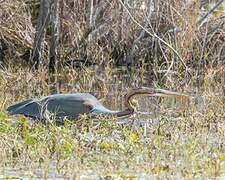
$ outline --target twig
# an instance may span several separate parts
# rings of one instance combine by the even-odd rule
[[[201,27],[202,26],[205,19],[212,13],[213,13],[213,11],[221,5],[224,1],[225,0],[222,0],[220,1],[216,4],[215,5],[212,9],[201,18],[198,22],[199,25],[200,23],[199,27]]]
[[[148,20],[150,18],[151,14],[151,8],[149,7],[148,10],[146,18],[145,16],[145,21],[144,28],[144,30],[142,27],[142,29],[138,37],[134,40],[132,45],[129,59],[133,62],[133,60],[132,60],[136,51],[135,52],[135,48],[138,42],[143,38],[145,31],[145,29],[144,31],[145,28],[146,29],[149,23]],[[149,6],[151,5],[147,5]]]
[[[185,68],[188,74],[191,75],[185,63],[184,62],[184,61],[177,51],[169,44],[161,38],[155,33],[152,33],[149,31],[138,22],[132,15],[125,5],[122,1],[123,0],[119,0],[119,1],[127,12],[133,22],[135,23],[140,27],[148,34],[151,36],[156,38],[164,44],[174,52],[177,56],[182,64]]]

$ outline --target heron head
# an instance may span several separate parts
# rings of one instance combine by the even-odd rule
[[[130,91],[129,90],[125,97],[125,106],[129,108],[127,109],[134,109],[133,106],[134,104],[138,104],[136,103],[132,103],[133,100],[132,100],[134,96],[141,95],[145,95],[153,97],[181,97],[188,98],[192,97],[192,96],[180,93],[167,90],[159,89],[150,88],[146,87],[141,87],[132,89]]]
[[[136,95],[146,95],[156,97],[154,96],[162,97],[166,97],[170,96],[177,97],[192,97],[192,96],[180,93],[167,90],[161,89],[157,89],[145,87],[138,87],[140,88],[135,88],[129,91],[126,96],[128,100],[129,99],[133,96]]]

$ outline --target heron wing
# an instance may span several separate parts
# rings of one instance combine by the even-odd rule
[[[10,115],[20,114],[31,117],[38,118],[39,120],[40,116],[40,106],[38,102],[34,100],[30,99],[31,100],[25,100],[27,101],[20,102],[7,108],[7,112],[8,111]]]
[[[66,116],[70,118],[75,119],[81,114],[88,113],[90,112],[90,109],[86,108],[83,103],[85,102],[81,100],[72,99],[68,99],[64,101],[61,101],[57,99],[51,99],[53,100],[49,100],[47,104],[47,110],[54,116],[55,114],[56,118],[61,118]]]
[[[8,107],[7,110],[8,112],[13,113],[13,111],[14,111],[18,108],[34,100],[32,99],[31,99],[24,101],[20,102]]]

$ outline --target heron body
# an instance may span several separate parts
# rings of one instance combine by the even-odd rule
[[[166,90],[141,87],[143,88],[135,88],[128,92],[125,96],[125,105],[126,109],[122,111],[116,111],[110,110],[102,105],[98,99],[92,95],[88,93],[61,94],[57,94],[51,95],[37,99],[31,99],[20,102],[13,105],[7,108],[10,115],[14,115],[19,114],[27,116],[35,119],[44,120],[53,117],[57,120],[61,120],[67,117],[72,120],[74,119],[78,119],[79,115],[84,114],[90,114],[95,116],[100,114],[107,115],[114,115],[118,117],[121,117],[133,114],[134,110],[130,103],[132,97],[138,94],[146,94],[152,96],[189,96],[182,94]]]
[[[92,95],[88,93],[76,93],[74,94],[56,94],[48,96],[38,99],[32,99],[21,102],[18,103],[7,108],[7,110],[11,116],[12,115],[19,114],[38,119],[46,119],[48,115],[52,114],[56,119],[60,119],[66,117],[70,119],[77,119],[80,114],[90,113],[95,114],[114,114],[118,112],[116,111],[112,111],[106,108]]]

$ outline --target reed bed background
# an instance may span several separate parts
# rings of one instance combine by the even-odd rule
[[[44,45],[43,60],[38,70],[34,70],[31,58],[40,1],[10,0],[2,0],[0,8],[0,159],[0,177],[7,178],[34,177],[43,178],[89,178],[94,179],[103,178],[108,179],[123,178],[177,178],[223,178],[225,174],[225,87],[224,4],[217,1],[167,1],[159,0],[125,1],[121,0],[103,1],[76,1],[66,0],[60,1],[60,33],[58,49],[58,63],[57,72],[51,74],[48,69],[51,28],[47,30]],[[130,123],[123,126],[117,124],[116,119],[101,117],[97,125],[88,116],[84,116],[76,123],[68,121],[63,127],[34,123],[29,118],[8,116],[6,110],[8,105],[21,100],[57,93],[89,92],[96,96],[105,105],[113,109],[123,109],[123,97],[128,88],[140,86],[158,87],[187,93],[195,97],[188,102],[181,99],[158,99],[143,97],[138,98],[138,108]],[[211,10],[220,3],[214,11]]]

